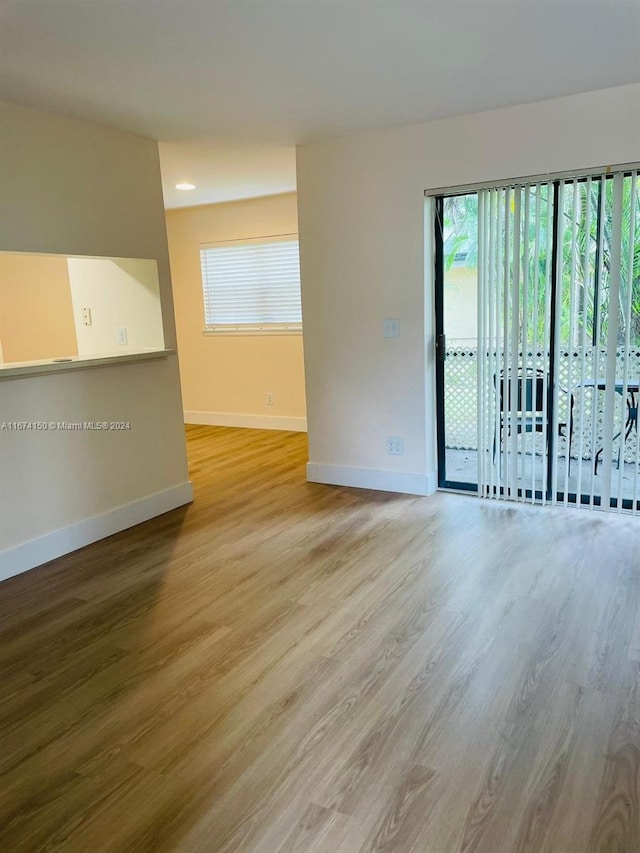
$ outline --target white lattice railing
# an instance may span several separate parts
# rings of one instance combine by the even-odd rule
[[[591,459],[594,452],[593,432],[594,400],[596,421],[595,450],[603,445],[604,393],[578,387],[583,377],[594,378],[603,374],[606,351],[590,347],[584,352],[584,375],[582,350],[578,348],[571,350],[563,349],[558,352],[558,379],[560,387],[558,421],[569,424],[571,392],[574,397],[574,413],[580,411],[583,395],[584,405],[582,424],[574,422],[572,445],[572,456],[576,459],[580,451],[580,431],[582,435],[582,458]],[[446,447],[453,449],[477,450],[477,371],[478,361],[477,348],[451,347],[446,350],[445,373],[445,415]],[[548,369],[548,358],[542,351],[528,353],[523,367],[543,371]],[[626,403],[620,395],[616,395],[614,434],[619,431],[626,419]],[[636,380],[640,375],[640,348],[629,352],[628,377]],[[636,458],[637,432],[633,429],[625,445],[624,460],[632,464]],[[559,456],[565,456],[568,436],[560,436],[558,440],[557,451]],[[621,349],[618,354],[620,369],[617,375],[622,376],[624,353]],[[613,453],[617,457],[619,440],[614,444]],[[538,453],[542,452],[541,437],[538,437]],[[595,364],[598,355],[600,368]]]

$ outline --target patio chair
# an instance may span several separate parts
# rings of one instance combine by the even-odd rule
[[[514,429],[519,433],[544,432],[546,419],[545,412],[551,411],[553,389],[544,372],[538,369],[529,368],[518,372],[513,382],[509,373],[505,383],[503,371],[494,375],[494,386],[499,388],[500,409],[499,436],[500,444],[504,440],[505,434],[509,437]],[[498,442],[498,429],[494,432],[493,451],[493,460],[495,460]],[[564,436],[567,430],[567,423],[559,423],[558,434]],[[512,394],[515,388],[516,397],[515,406],[515,414],[512,413]],[[571,445],[572,437],[570,428],[569,433],[569,459],[571,456]],[[547,430],[547,453],[549,450],[549,434]],[[545,408],[545,392],[547,397]],[[507,400],[505,407],[505,395]]]

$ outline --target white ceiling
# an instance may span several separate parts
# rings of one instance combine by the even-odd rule
[[[640,81],[640,0],[348,0],[0,0],[0,98],[94,119],[161,140],[167,205],[200,203],[283,191],[295,187],[293,150],[295,143],[532,101]],[[172,186],[179,180],[193,180],[199,190],[178,197]]]
[[[236,143],[220,143],[160,142],[160,152],[165,202],[167,208],[211,203],[270,195],[295,190],[296,178],[295,148],[291,146],[253,145],[242,142]],[[179,191],[174,186],[181,182],[193,183],[197,188],[192,191]]]

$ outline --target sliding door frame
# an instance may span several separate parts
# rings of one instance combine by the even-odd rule
[[[479,484],[447,479],[446,467],[446,422],[445,389],[446,335],[444,324],[444,200],[448,197],[473,193],[485,189],[544,180],[553,181],[553,197],[552,250],[550,284],[551,314],[550,321],[549,356],[550,407],[547,416],[548,443],[546,500],[579,505],[602,506],[602,497],[597,495],[565,493],[558,490],[552,476],[557,436],[551,427],[554,422],[555,389],[558,373],[558,356],[555,337],[557,321],[558,266],[561,241],[559,232],[560,200],[560,184],[564,179],[581,182],[592,176],[600,178],[597,219],[600,223],[605,182],[611,172],[622,172],[624,176],[638,170],[638,164],[625,164],[624,166],[532,177],[500,183],[487,183],[458,187],[448,187],[425,192],[425,196],[433,198],[435,275],[434,286],[435,322],[435,367],[438,488],[480,494]],[[640,499],[609,497],[610,508],[640,511]],[[542,491],[517,488],[518,498],[542,500]],[[601,285],[598,276],[598,265],[596,260],[595,295]],[[504,495],[503,485],[493,488],[494,496]],[[602,250],[599,242],[595,245],[597,254]],[[573,426],[568,422],[567,430]]]
[[[444,326],[444,246],[443,233],[444,195],[434,198],[435,274],[435,372],[436,396],[436,416],[438,487],[442,489],[478,493],[478,484],[450,480],[446,479],[446,469],[445,378],[446,342]]]

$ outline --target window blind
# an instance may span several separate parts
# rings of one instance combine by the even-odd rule
[[[206,330],[214,331],[294,331],[302,329],[298,240],[292,234],[282,238],[272,238],[229,244],[204,246],[200,249]]]
[[[530,491],[532,501],[545,502],[548,484],[547,456],[550,430],[554,428],[553,393],[550,372],[551,301],[551,270],[553,227],[553,187],[551,183],[480,190],[478,196],[478,444],[478,475],[479,493],[484,496],[520,500]],[[537,465],[531,460],[543,453],[543,464]]]
[[[479,494],[489,497],[582,504],[617,510],[640,511],[640,438],[638,420],[640,393],[640,181],[636,170],[537,184],[521,184],[478,191],[478,303],[477,433]]]

